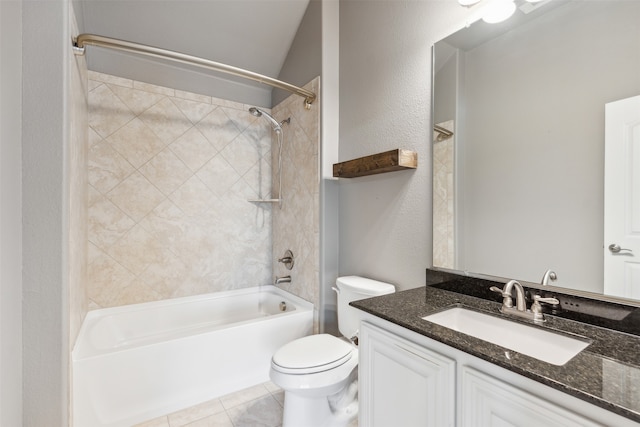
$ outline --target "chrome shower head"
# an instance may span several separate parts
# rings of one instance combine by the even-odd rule
[[[278,133],[282,132],[282,129],[280,123],[279,123],[268,113],[255,107],[250,107],[249,111],[253,116],[258,117],[264,116],[271,124],[275,132]]]

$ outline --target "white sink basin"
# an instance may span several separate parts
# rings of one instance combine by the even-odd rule
[[[542,329],[529,326],[502,318],[481,313],[460,307],[455,307],[423,317],[423,319],[454,330],[512,350],[558,366],[563,365],[589,345],[589,341],[568,336]]]

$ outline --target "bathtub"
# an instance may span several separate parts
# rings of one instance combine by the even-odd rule
[[[75,427],[113,427],[128,426],[191,406],[245,388],[268,381],[271,355],[282,345],[292,340],[313,333],[313,305],[274,286],[261,286],[252,288],[90,311],[85,318],[72,353],[73,375],[73,413]]]

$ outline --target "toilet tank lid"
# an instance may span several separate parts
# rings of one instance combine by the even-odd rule
[[[367,295],[382,295],[395,292],[395,287],[391,284],[370,279],[358,276],[345,276],[337,278],[336,283],[338,289],[343,290],[343,289],[352,291]]]

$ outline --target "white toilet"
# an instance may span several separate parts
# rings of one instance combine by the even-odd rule
[[[270,374],[271,381],[285,391],[285,401],[282,427],[336,427],[345,426],[357,416],[358,409],[357,394],[357,381],[358,349],[349,339],[357,336],[360,318],[358,310],[349,306],[349,302],[366,298],[392,293],[396,290],[393,285],[357,276],[345,276],[337,279],[336,283],[338,324],[342,339],[326,334],[312,335],[295,340],[281,347],[272,358]]]

